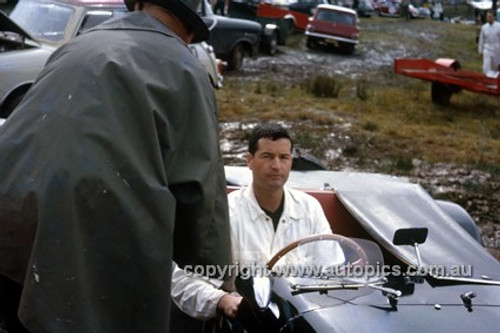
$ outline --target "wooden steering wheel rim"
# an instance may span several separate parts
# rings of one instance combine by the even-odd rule
[[[320,240],[333,240],[337,241],[342,244],[344,244],[356,252],[360,258],[353,264],[358,264],[363,263],[367,264],[369,262],[368,257],[364,249],[360,247],[357,243],[349,238],[340,235],[334,234],[315,234],[317,235],[312,235],[301,238],[289,244],[280,250],[271,258],[267,264],[267,268],[271,271],[274,266],[278,260],[282,258],[287,253],[301,245],[309,243]]]

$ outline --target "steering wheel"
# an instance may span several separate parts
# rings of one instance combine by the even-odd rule
[[[366,253],[363,248],[359,246],[356,242],[349,238],[340,235],[334,234],[315,234],[317,235],[312,235],[301,238],[289,244],[279,251],[271,258],[267,264],[267,268],[271,271],[272,269],[279,260],[289,252],[299,246],[309,243],[317,241],[328,240],[332,240],[337,241],[341,245],[343,245],[353,250],[360,258],[350,265],[365,265],[369,263],[368,257]]]

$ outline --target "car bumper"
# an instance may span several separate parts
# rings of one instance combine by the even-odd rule
[[[347,43],[351,44],[356,45],[358,44],[358,40],[356,39],[347,38],[338,36],[334,36],[330,35],[306,31],[305,34],[306,36],[314,38],[319,40],[323,40],[325,43],[330,44],[335,44],[340,42],[343,43]]]

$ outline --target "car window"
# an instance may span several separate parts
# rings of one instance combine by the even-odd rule
[[[90,11],[86,13],[81,25],[77,33],[78,34],[95,26],[111,18],[125,15],[126,11],[115,11],[107,10],[109,11],[100,10],[98,11]]]
[[[318,12],[317,16],[317,20],[338,23],[336,24],[353,25],[355,24],[355,19],[353,15],[345,14],[345,13],[328,10],[322,10]]]
[[[74,9],[68,6],[28,1],[23,1],[18,3],[10,15],[10,18],[29,33],[34,38],[52,42],[58,42],[64,39],[66,29],[74,12]]]

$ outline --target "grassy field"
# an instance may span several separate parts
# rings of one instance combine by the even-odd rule
[[[331,76],[319,83],[322,78],[315,74],[305,73],[305,77],[298,77],[293,84],[284,84],[272,75],[261,77],[257,80],[243,79],[239,76],[225,76],[225,88],[217,92],[219,102],[221,121],[252,121],[275,120],[299,123],[301,128],[308,125],[315,130],[299,136],[299,143],[320,155],[323,148],[319,138],[345,124],[349,124],[348,134],[355,139],[350,151],[354,151],[360,162],[373,159],[407,160],[416,158],[433,163],[441,162],[471,165],[500,174],[500,98],[464,91],[453,95],[449,106],[437,106],[430,102],[430,83],[394,74],[391,66],[381,66],[379,71],[368,70],[354,79],[346,76]],[[482,60],[478,54],[475,42],[476,26],[453,24],[428,20],[412,20],[403,29],[399,19],[371,18],[360,22],[362,31],[360,44],[369,44],[372,49],[381,48],[387,49],[403,47],[407,50],[416,50],[416,56],[429,58],[452,57],[460,61],[463,68],[480,72]],[[303,35],[296,35],[291,43],[302,44]],[[318,97],[318,92],[326,90],[331,92],[328,97]]]

